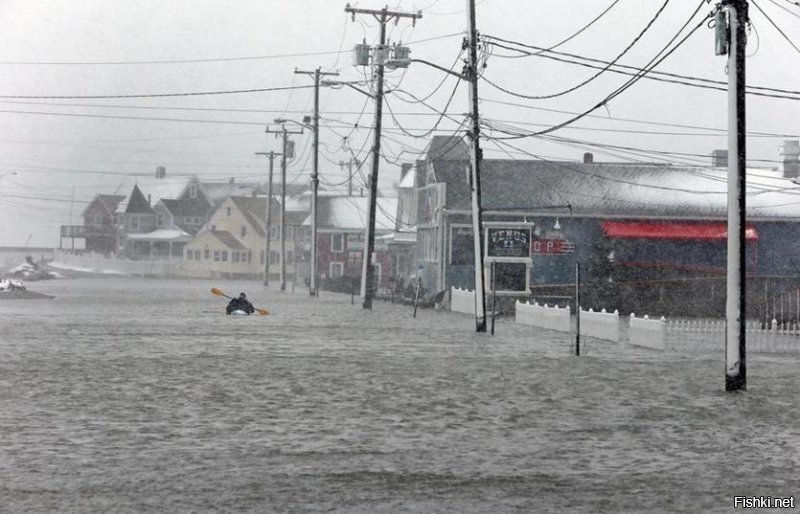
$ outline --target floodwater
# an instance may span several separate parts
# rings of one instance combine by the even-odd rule
[[[494,336],[475,333],[471,317],[423,309],[415,320],[410,307],[378,302],[370,313],[350,303],[350,297],[323,292],[316,301],[303,292],[266,291],[256,282],[89,278],[27,284],[33,290],[58,296],[55,300],[0,301],[0,512],[352,512],[356,513],[655,512],[731,512],[734,496],[800,497],[800,386],[797,355],[749,355],[747,393],[725,394],[723,355],[664,353],[587,339],[581,357],[570,356],[570,337],[501,321]],[[271,316],[225,317],[225,301],[208,293],[213,285],[232,295],[244,290],[257,306],[271,309]]]

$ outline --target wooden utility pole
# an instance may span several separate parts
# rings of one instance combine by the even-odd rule
[[[285,229],[286,181],[288,136],[291,134],[302,134],[302,130],[298,131],[291,131],[287,130],[285,125],[282,125],[280,130],[272,130],[267,127],[266,133],[282,134],[281,173],[281,207],[279,219],[280,263],[280,290],[285,292],[286,286],[286,269],[285,246]]]
[[[377,81],[375,96],[376,105],[374,127],[374,141],[372,151],[372,170],[369,182],[369,207],[362,267],[361,295],[363,299],[363,308],[371,309],[375,288],[373,259],[376,215],[376,205],[378,189],[378,177],[380,158],[380,150],[385,61],[387,57],[386,38],[386,24],[393,19],[397,21],[401,18],[411,18],[413,23],[422,16],[421,12],[415,13],[407,13],[391,11],[386,7],[380,10],[363,9],[351,8],[348,3],[344,11],[351,13],[354,19],[356,14],[364,14],[373,16],[378,22],[380,27],[379,45],[374,52],[373,64],[376,68],[376,77]]]
[[[724,0],[721,6],[727,10],[729,27],[728,64],[728,103],[729,107],[728,138],[728,211],[727,234],[727,288],[726,311],[726,372],[725,387],[726,391],[746,390],[746,347],[745,326],[746,304],[746,155],[745,94],[745,62],[746,26],[748,19],[748,0]]]
[[[322,72],[318,66],[314,71],[307,71],[295,70],[295,74],[305,74],[314,76],[314,111],[312,123],[313,137],[313,160],[312,183],[311,214],[311,243],[309,292],[311,296],[317,296],[318,267],[317,246],[318,242],[317,237],[318,215],[317,208],[319,181],[318,162],[319,164],[319,89],[321,76],[339,76],[338,72]]]
[[[465,68],[465,75],[470,84],[469,91],[469,96],[471,127],[469,132],[470,142],[470,177],[474,255],[475,307],[476,332],[486,332],[486,303],[484,289],[484,265],[482,227],[482,216],[480,170],[482,155],[480,147],[480,127],[478,109],[478,62],[477,53],[478,37],[476,27],[475,0],[467,0],[467,9],[468,31],[467,41],[469,49],[468,62]]]
[[[269,168],[267,190],[267,202],[265,222],[266,232],[265,257],[265,264],[264,287],[268,286],[269,280],[270,256],[271,219],[272,194],[273,172],[273,166],[275,157],[283,154],[271,151],[269,152],[256,152],[256,155],[266,155],[269,159]]]

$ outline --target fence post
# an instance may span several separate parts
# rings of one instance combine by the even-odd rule
[[[576,323],[576,337],[575,342],[576,356],[580,356],[580,266],[579,262],[576,262],[575,275],[575,301]]]

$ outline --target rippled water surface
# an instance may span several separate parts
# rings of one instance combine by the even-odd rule
[[[350,304],[350,298],[323,292],[317,301],[300,292],[265,291],[259,283],[128,279],[73,279],[28,284],[33,290],[56,295],[56,300],[0,301],[0,512],[491,512],[730,512],[736,495],[800,496],[800,391],[797,355],[749,356],[747,393],[725,394],[723,355],[661,353],[593,340],[585,341],[585,357],[570,357],[569,336],[500,322],[495,336],[476,334],[470,317],[425,309],[413,320],[410,307],[377,302],[372,313]],[[244,289],[257,306],[271,309],[271,316],[225,317],[223,300],[208,293],[213,285],[233,295]]]

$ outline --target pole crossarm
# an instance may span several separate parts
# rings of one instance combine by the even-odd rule
[[[355,15],[360,14],[373,15],[380,23],[385,23],[394,19],[396,23],[401,18],[408,18],[412,19],[412,27],[416,20],[422,18],[422,12],[411,13],[396,11],[391,11],[386,7],[380,10],[356,8],[352,8],[348,2],[344,10],[352,14],[353,21],[355,21]]]

